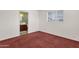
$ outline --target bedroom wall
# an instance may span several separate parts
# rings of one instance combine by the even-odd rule
[[[20,26],[19,28],[20,24],[20,16],[19,12],[21,11],[26,12],[28,12],[28,33],[35,32],[35,31],[39,31],[39,20],[38,11],[34,10],[11,10],[13,11],[9,10],[0,10],[0,40],[3,40],[9,38],[15,37],[20,35]]]
[[[18,21],[19,18],[18,15],[19,15],[17,11],[4,10],[0,10],[0,40],[4,40],[5,39],[14,37],[19,35],[19,25],[18,27],[19,23],[19,19]]]
[[[35,32],[35,31],[39,31],[39,15],[37,10],[29,10],[28,13],[29,13],[28,18],[28,33]]]
[[[64,21],[62,22],[57,22],[59,21],[55,22],[54,21],[52,22],[47,22],[47,11],[39,11],[40,20],[38,21],[40,22],[39,25],[40,25],[39,28],[40,30],[46,32],[60,36],[67,38],[69,38],[73,40],[79,41],[79,11],[77,10],[78,11],[74,10],[65,10],[64,13]]]

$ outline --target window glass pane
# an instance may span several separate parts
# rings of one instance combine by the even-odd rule
[[[63,10],[52,10],[54,11],[49,11],[48,14],[48,21],[63,21]]]

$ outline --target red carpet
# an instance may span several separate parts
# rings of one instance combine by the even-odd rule
[[[0,41],[0,47],[3,48],[79,48],[79,42],[68,39],[61,37],[53,35],[47,33],[41,32],[33,32],[35,33],[31,33],[26,35],[13,38],[2,41]]]

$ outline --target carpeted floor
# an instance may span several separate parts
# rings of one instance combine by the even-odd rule
[[[28,34],[21,36],[9,39],[2,41],[0,41],[0,47],[3,48],[79,48],[79,42],[68,39],[61,37],[53,35],[46,33],[38,31],[39,32],[36,32]]]

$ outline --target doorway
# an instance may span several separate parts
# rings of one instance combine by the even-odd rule
[[[28,13],[26,12],[21,12],[19,13],[20,15],[20,35],[24,35],[28,33]]]

